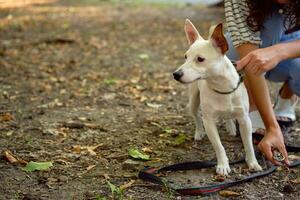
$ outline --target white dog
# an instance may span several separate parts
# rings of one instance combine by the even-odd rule
[[[228,45],[222,30],[222,24],[212,27],[209,40],[204,40],[190,21],[186,19],[185,30],[190,46],[185,55],[186,62],[176,70],[173,75],[176,80],[182,83],[189,83],[189,107],[196,124],[195,140],[201,140],[205,135],[199,113],[199,105],[201,109],[203,124],[207,135],[216,153],[217,159],[216,173],[223,175],[227,175],[231,171],[226,153],[221,143],[219,135],[217,130],[216,123],[219,118],[225,119],[227,128],[231,135],[236,135],[236,131],[233,119],[237,120],[239,124],[241,136],[246,154],[246,161],[250,169],[258,171],[262,169],[256,159],[252,142],[252,137],[251,122],[248,115],[249,109],[248,97],[246,89],[242,81],[235,68],[225,54],[228,49]]]

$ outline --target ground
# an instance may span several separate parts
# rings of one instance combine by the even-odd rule
[[[182,161],[201,160],[215,160],[215,155],[207,138],[197,145],[193,142],[194,125],[186,109],[186,86],[175,82],[172,77],[172,72],[182,63],[187,44],[183,29],[184,20],[188,17],[195,23],[202,35],[206,37],[210,25],[223,20],[223,8],[204,8],[200,6],[178,6],[117,3],[108,1],[65,1],[35,1],[36,4],[26,4],[14,5],[9,3],[0,5],[0,84],[0,130],[0,150],[3,155],[0,160],[0,199],[110,199],[114,198],[135,199],[222,199],[226,198],[245,199],[300,199],[299,185],[293,184],[294,192],[284,191],[283,187],[286,183],[286,170],[280,170],[269,176],[236,186],[228,189],[239,193],[238,197],[225,197],[217,193],[207,197],[180,197],[158,188],[137,178],[138,170],[146,166],[162,166]],[[53,167],[46,171],[24,172],[22,164],[11,164],[3,154],[8,151],[15,157],[27,161],[53,161]],[[221,136],[230,160],[234,160],[242,156],[240,138],[227,135],[222,121],[219,125]],[[216,177],[213,169],[172,177],[179,183],[186,179],[191,183],[215,182]],[[132,147],[151,156],[151,161],[137,161],[129,158],[128,149]],[[125,186],[124,195],[112,194],[108,185],[108,181],[116,186]],[[298,128],[294,128],[290,133],[288,139],[297,145]],[[234,171],[231,176],[248,170],[244,166],[232,166]],[[299,168],[294,168],[290,174],[290,179],[295,180],[300,177]]]

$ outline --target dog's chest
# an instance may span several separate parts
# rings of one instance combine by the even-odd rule
[[[236,95],[231,94],[229,95],[222,95],[214,93],[213,94],[209,94],[201,96],[201,101],[200,99],[201,104],[201,108],[203,112],[215,118],[230,119],[235,118],[240,115],[244,112],[244,110],[240,97]]]

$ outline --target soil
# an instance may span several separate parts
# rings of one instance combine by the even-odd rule
[[[200,6],[152,5],[140,3],[131,4],[106,1],[41,1],[36,4],[1,7],[0,18],[0,131],[0,154],[10,150],[12,156],[27,161],[52,161],[54,166],[45,171],[24,172],[22,164],[11,164],[3,155],[0,160],[0,199],[139,199],[259,199],[300,199],[299,182],[293,185],[293,191],[283,190],[286,183],[286,170],[279,170],[268,176],[227,189],[240,195],[225,197],[217,193],[204,197],[181,197],[158,188],[137,178],[138,171],[146,166],[163,166],[184,161],[201,160],[215,160],[215,154],[207,138],[196,145],[193,140],[194,124],[186,109],[187,101],[186,87],[173,80],[172,73],[183,61],[187,44],[183,29],[184,20],[188,17],[196,24],[203,36],[207,36],[210,25],[224,20],[223,8],[205,8]],[[171,181],[182,185],[188,180],[189,184],[202,184],[215,182],[214,168],[195,172],[170,176]],[[226,133],[224,123],[220,121],[219,128],[221,137],[230,160],[235,160],[243,156],[241,140]],[[127,152],[131,146],[152,157],[150,161],[132,160]],[[297,123],[286,138],[295,145],[300,145]],[[248,173],[246,166],[233,166],[232,178],[241,173]],[[124,194],[112,193],[107,181],[124,189]],[[300,176],[299,168],[295,168],[290,171],[289,179],[295,182]]]

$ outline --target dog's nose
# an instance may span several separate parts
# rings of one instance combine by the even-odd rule
[[[174,79],[178,81],[180,80],[180,79],[183,75],[183,71],[181,70],[177,70],[179,71],[175,71],[173,74]]]

